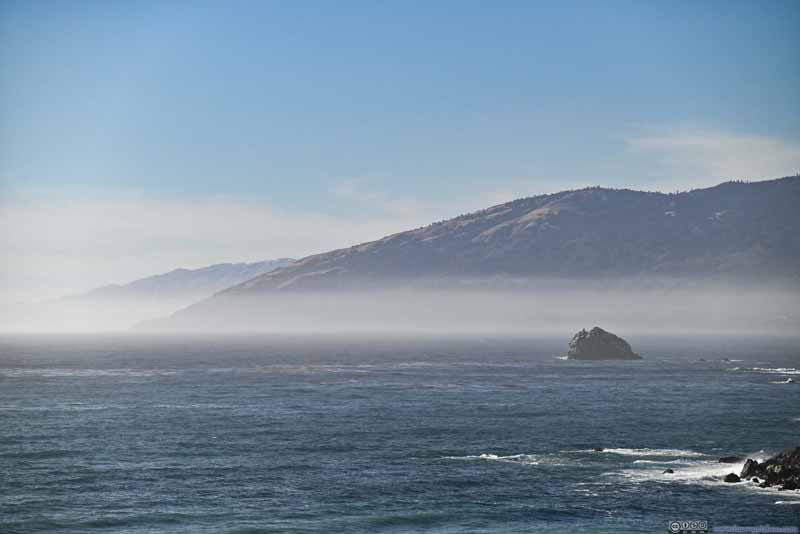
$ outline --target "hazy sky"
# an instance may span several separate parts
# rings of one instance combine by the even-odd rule
[[[800,1],[552,2],[336,2],[3,1],[0,5],[0,242],[4,259],[0,291],[7,299],[57,295],[183,266],[304,255],[358,242],[520,196],[596,184],[672,191],[736,178],[769,179],[800,171]]]

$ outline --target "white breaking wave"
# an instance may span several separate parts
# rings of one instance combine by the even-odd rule
[[[604,476],[621,477],[630,482],[647,482],[722,485],[729,487],[747,488],[762,491],[756,484],[749,481],[744,481],[738,484],[727,484],[722,479],[729,473],[739,474],[744,466],[744,461],[731,464],[720,462],[716,459],[696,459],[665,461],[641,460],[634,461],[633,464],[640,464],[643,468],[633,469],[623,469],[622,471],[605,473]],[[760,462],[766,459],[766,452],[762,450],[748,455],[743,458],[751,458]],[[663,473],[665,464],[672,464],[673,473]],[[653,467],[644,467],[648,465]]]
[[[673,464],[684,465],[691,462],[689,460],[681,459],[677,459],[675,460],[636,460],[632,463],[637,464],[649,464],[662,465]]]
[[[499,455],[491,453],[483,453],[478,455],[452,456],[443,457],[443,459],[450,460],[479,461],[489,461],[507,463],[511,463],[523,465],[564,465],[563,460],[555,456],[547,454],[537,455],[524,453],[509,455]]]
[[[668,483],[672,482],[695,483],[723,483],[722,478],[729,473],[740,473],[745,462],[734,464],[727,464],[714,461],[695,461],[686,463],[683,467],[676,467],[673,473],[664,473],[661,468],[638,469],[625,469],[618,473],[606,473],[611,476],[620,476],[632,482],[661,482]]]
[[[698,457],[707,456],[703,453],[689,450],[673,449],[661,449],[639,448],[606,448],[601,451],[587,450],[578,452],[595,452],[603,454],[613,454],[635,456],[653,456],[676,457]]]
[[[516,463],[527,465],[538,465],[539,461],[537,457],[529,454],[519,454],[503,456],[490,453],[483,453],[478,455],[452,456],[444,457],[445,459],[456,460],[483,460]]]
[[[762,373],[772,374],[793,375],[800,375],[800,370],[793,368],[766,368],[756,367],[751,369],[753,372]]]

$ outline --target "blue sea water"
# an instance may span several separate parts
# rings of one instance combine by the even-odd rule
[[[449,533],[507,532],[610,533],[666,532],[669,519],[706,519],[713,525],[800,525],[800,493],[755,488],[751,483],[723,484],[721,477],[741,467],[717,462],[720,455],[764,456],[800,444],[800,384],[777,383],[800,374],[800,341],[774,338],[630,338],[645,361],[587,363],[557,359],[565,350],[565,339],[320,337],[139,337],[127,336],[33,336],[0,338],[0,533],[243,533],[420,532]]]

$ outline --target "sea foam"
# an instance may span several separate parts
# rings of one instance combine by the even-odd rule
[[[706,456],[705,454],[697,451],[679,449],[637,448],[605,448],[601,451],[596,451],[592,449],[586,449],[572,452],[594,452],[602,454],[613,454],[630,456],[661,457],[699,457]]]

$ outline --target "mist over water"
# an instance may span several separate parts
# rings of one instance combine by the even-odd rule
[[[800,285],[793,283],[748,284],[678,280],[502,280],[481,279],[446,282],[425,280],[344,287],[335,290],[271,291],[243,295],[225,291],[211,297],[175,298],[69,298],[25,306],[5,304],[0,313],[0,332],[73,332],[152,331],[312,333],[424,332],[434,334],[484,333],[531,334],[564,334],[586,326],[598,325],[630,334],[735,333],[792,335],[800,321]]]
[[[800,319],[800,290],[792,286],[770,287],[685,284],[674,287],[655,287],[560,281],[552,282],[540,281],[533,285],[507,286],[496,289],[476,284],[472,287],[390,287],[365,290],[309,291],[275,291],[246,295],[223,293],[178,312],[165,320],[143,323],[140,327],[153,330],[304,332],[421,332],[445,334],[474,333],[542,334],[571,332],[585,326],[599,325],[627,333],[761,333],[792,334]]]
[[[103,332],[128,330],[140,321],[167,316],[175,311],[192,304],[201,297],[193,298],[163,298],[159,297],[137,298],[125,297],[110,299],[74,298],[55,299],[37,303],[4,303],[0,308],[0,332]]]

